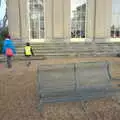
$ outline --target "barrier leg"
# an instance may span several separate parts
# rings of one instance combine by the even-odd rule
[[[38,111],[42,112],[43,110],[44,103],[40,100],[40,102],[37,109],[38,109]]]

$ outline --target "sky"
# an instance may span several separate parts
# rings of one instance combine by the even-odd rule
[[[5,1],[3,0],[1,0],[0,13],[0,20],[4,17],[6,5],[5,6]]]

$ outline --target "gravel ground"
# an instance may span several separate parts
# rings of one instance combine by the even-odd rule
[[[110,99],[103,99],[94,101],[90,101],[85,104],[86,103],[79,102],[71,103],[51,104],[46,104],[42,113],[41,113],[36,109],[39,103],[37,98],[36,91],[36,68],[38,63],[42,64],[43,63],[49,63],[47,64],[56,63],[70,62],[89,61],[95,61],[108,60],[116,63],[113,65],[112,74],[115,77],[120,77],[120,65],[119,61],[120,62],[119,58],[108,58],[102,57],[104,58],[91,58],[71,59],[60,59],[56,60],[50,59],[52,60],[38,61],[33,61],[32,65],[28,68],[26,67],[24,62],[18,62],[13,64],[13,68],[9,69],[5,68],[3,64],[0,64],[0,120],[120,120],[120,106],[117,101],[109,98]],[[118,80],[117,82],[112,82],[115,84],[119,84]]]

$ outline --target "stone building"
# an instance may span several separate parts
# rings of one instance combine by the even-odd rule
[[[70,41],[71,37],[71,18],[70,20],[71,12],[71,0],[8,0],[8,23],[9,31],[11,35],[14,39],[22,39],[26,41],[39,41],[44,40],[44,42],[47,41],[53,41],[51,40],[59,41],[63,41],[65,40]],[[91,40],[95,37],[96,42],[102,42],[110,38],[110,32],[112,12],[112,0],[87,0],[87,1],[84,7],[86,6],[86,16],[85,16],[87,21],[84,26],[85,30],[85,37],[87,40]],[[81,7],[80,6],[76,9],[79,11]]]

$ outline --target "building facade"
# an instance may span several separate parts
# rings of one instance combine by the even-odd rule
[[[71,5],[71,0],[8,0],[8,23],[9,31],[11,35],[14,39],[22,39],[26,41],[42,41],[40,40],[49,41],[62,41],[67,40],[65,41],[70,41],[71,38],[84,38],[87,40],[94,40],[97,42],[102,42],[108,40],[109,40],[110,36],[112,15],[112,0],[86,0],[86,2],[80,5],[78,5],[74,11],[73,10],[74,14],[71,18],[71,9],[72,3]]]

